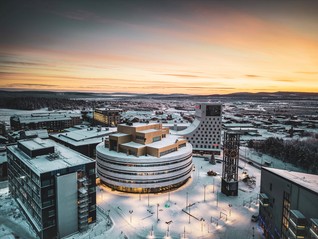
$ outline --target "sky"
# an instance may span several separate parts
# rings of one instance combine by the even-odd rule
[[[281,91],[318,92],[318,0],[285,0],[277,1],[233,0],[213,1],[195,0],[152,0],[92,0],[88,1],[76,0],[61,1],[37,0],[1,0],[0,5],[0,89],[9,90],[40,90],[57,91],[106,92],[185,94],[222,94],[238,92],[272,92]]]

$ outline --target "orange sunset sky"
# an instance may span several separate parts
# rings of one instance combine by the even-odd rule
[[[75,1],[5,0],[0,2],[0,90],[30,90],[108,92],[151,93],[220,94],[238,92],[270,92],[281,91],[318,92],[318,1],[243,1],[166,1],[111,1],[107,0]]]

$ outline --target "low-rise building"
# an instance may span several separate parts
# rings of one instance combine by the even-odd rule
[[[29,130],[42,129],[46,129],[51,132],[60,131],[64,129],[82,123],[81,113],[57,112],[50,112],[48,113],[34,113],[30,115],[15,115],[10,117],[10,121],[11,129],[15,131],[24,129]]]
[[[95,162],[91,159],[72,150],[64,146],[59,145],[51,140],[44,140],[38,138],[18,141],[17,145],[8,146],[7,148],[9,189],[12,196],[16,201],[39,237],[42,239],[57,238],[61,238],[87,228],[88,224],[96,221],[96,185]]]
[[[96,109],[95,110],[93,116],[95,124],[105,126],[118,126],[116,125],[120,123],[120,114],[122,111],[122,109],[112,108],[98,108]]]
[[[108,135],[117,131],[117,128],[103,127],[87,127],[89,128],[80,129],[72,128],[72,130],[68,132],[55,134],[50,135],[50,138],[57,142],[66,146],[74,150],[87,156],[95,159],[96,153],[96,146],[100,143],[104,141]]]

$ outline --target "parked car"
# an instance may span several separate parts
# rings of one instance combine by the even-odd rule
[[[257,222],[259,217],[258,213],[257,215],[252,215],[251,218],[252,223],[253,222]]]

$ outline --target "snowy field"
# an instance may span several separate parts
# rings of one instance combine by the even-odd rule
[[[129,194],[113,191],[104,186],[100,186],[97,190],[97,203],[111,218],[114,224],[110,230],[106,231],[102,234],[94,236],[94,238],[129,238],[133,239],[142,238],[207,238],[238,239],[261,238],[262,231],[255,222],[251,222],[251,215],[258,214],[258,210],[257,195],[259,191],[260,174],[260,170],[256,169],[248,164],[245,169],[250,176],[256,176],[256,185],[247,186],[244,182],[239,182],[239,197],[228,197],[220,193],[220,187],[221,179],[219,175],[215,177],[207,176],[207,171],[211,170],[221,173],[222,168],[222,164],[211,165],[202,158],[193,158],[196,170],[192,172],[192,178],[181,188],[175,191],[169,193],[155,194]],[[89,232],[72,238],[86,238],[90,237]],[[186,207],[187,203],[190,204],[190,216],[184,211],[189,211]],[[238,174],[243,175],[241,169]]]

